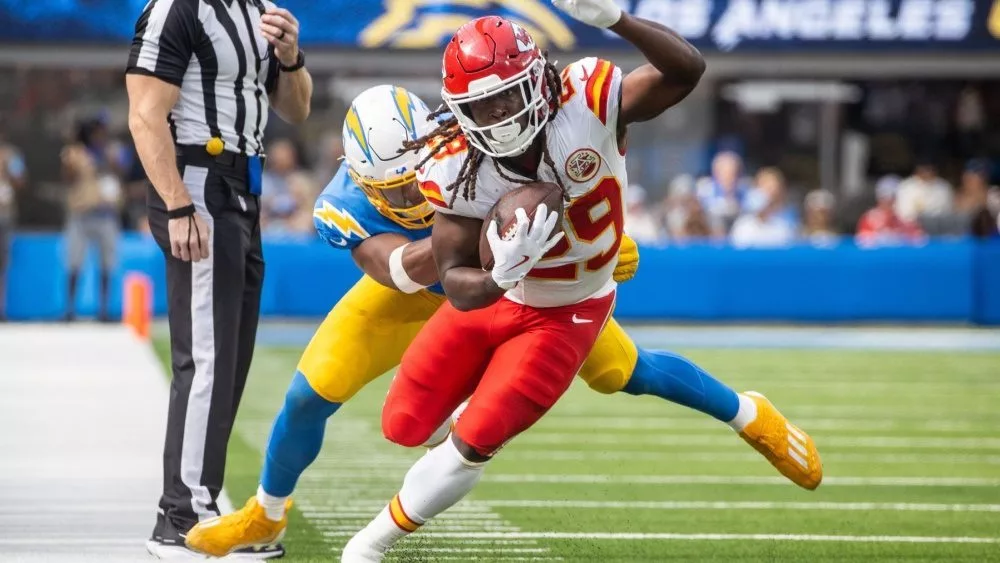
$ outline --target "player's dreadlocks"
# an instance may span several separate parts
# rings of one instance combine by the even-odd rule
[[[405,142],[401,152],[418,151],[433,141],[432,150],[417,164],[417,168],[421,167],[462,134],[457,118],[453,116],[439,124],[436,128],[420,138]],[[453,206],[458,194],[458,188],[462,187],[462,197],[467,201],[475,199],[476,181],[479,169],[485,154],[469,144],[468,154],[454,182],[444,189],[453,191],[448,204],[449,208]],[[562,83],[559,72],[551,62],[545,61],[544,76],[549,92],[551,107],[548,117],[549,122],[557,115],[562,94]],[[550,155],[547,143],[542,144],[542,157],[545,164],[551,168],[564,197],[568,201],[568,192]],[[531,181],[512,178],[499,167],[496,160],[492,160],[499,175],[505,180],[515,183],[526,184]],[[428,120],[435,120],[441,115],[449,111],[445,104],[428,115]],[[547,59],[547,52],[542,55]]]

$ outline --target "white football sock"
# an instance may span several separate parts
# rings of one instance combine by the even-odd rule
[[[468,494],[481,478],[485,463],[470,462],[461,455],[455,446],[453,440],[449,440],[430,451],[413,465],[407,474],[398,496],[402,506],[408,516],[418,523],[423,523],[452,506]]]
[[[259,484],[256,496],[258,504],[264,508],[268,519],[276,522],[281,520],[285,514],[285,505],[288,497],[278,497],[270,495],[264,491],[263,486]]]
[[[757,413],[757,408],[756,403],[750,398],[738,392],[739,404],[738,412],[735,417],[730,421],[727,424],[737,432],[741,432],[749,423],[756,419]]]
[[[409,533],[404,527],[414,529],[455,504],[471,491],[482,475],[484,464],[467,461],[458,451],[450,438],[439,446],[429,451],[412,466],[405,478],[397,500],[393,500],[358,536],[364,536],[369,544],[376,546],[381,553]],[[391,506],[397,502],[408,522],[398,523],[393,517]]]

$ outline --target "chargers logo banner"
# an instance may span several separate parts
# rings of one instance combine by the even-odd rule
[[[1000,0],[615,0],[631,14],[668,25],[704,51],[915,51],[967,50],[1000,52]],[[459,26],[473,18],[489,14],[505,16],[527,31],[542,49],[563,50],[602,48],[632,48],[612,33],[586,26],[568,18],[546,0],[282,0],[280,4],[294,13],[302,24],[302,43],[307,47],[386,49],[440,49]],[[0,0],[0,43],[80,43],[122,45],[133,39],[135,21],[148,0]]]

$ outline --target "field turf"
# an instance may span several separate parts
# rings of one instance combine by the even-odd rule
[[[739,390],[760,390],[816,439],[825,464],[826,482],[815,492],[804,491],[783,480],[769,464],[726,427],[699,414],[654,398],[598,395],[579,382],[543,421],[509,445],[488,467],[484,479],[468,499],[401,544],[388,561],[527,561],[844,562],[1000,562],[1000,354],[972,353],[698,349],[683,351]],[[392,497],[411,462],[422,453],[391,445],[380,436],[379,412],[389,381],[388,375],[373,383],[334,416],[328,427],[324,451],[300,482],[286,544],[289,561],[338,561],[340,547]],[[266,438],[298,359],[300,349],[259,347],[230,448],[226,485],[233,502],[239,506],[255,489]],[[167,343],[156,341],[162,358]]]

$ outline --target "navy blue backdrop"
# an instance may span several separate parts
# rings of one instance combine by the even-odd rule
[[[739,250],[728,247],[698,246],[643,249],[637,278],[621,286],[616,314],[618,319],[642,321],[943,322],[1000,324],[1000,241],[978,242],[936,242],[923,247],[861,249],[848,242],[831,248],[798,247],[780,250]],[[266,273],[262,307],[263,315],[316,317],[324,314],[360,276],[348,252],[336,251],[313,239],[265,243]],[[53,234],[18,234],[13,240],[7,314],[14,319],[54,320],[65,311],[66,285],[62,236]],[[143,271],[153,278],[156,314],[165,314],[164,260],[154,242],[137,235],[125,235],[120,252],[122,261],[114,277],[113,313],[120,313],[120,280],[127,271]],[[96,304],[97,274],[95,256],[90,256],[82,278],[77,307],[82,314],[93,314]]]
[[[619,0],[632,13],[668,24],[702,49],[727,51],[830,50],[929,51],[955,50],[1000,51],[1000,0]],[[513,18],[525,25],[539,41],[561,51],[584,47],[624,47],[618,38],[573,21],[551,6],[549,0],[482,0],[478,2],[447,0],[281,0],[277,3],[291,10],[301,20],[304,45],[346,48],[438,48],[463,21],[492,12]],[[0,0],[0,42],[127,43],[132,37],[133,25],[147,0]]]

